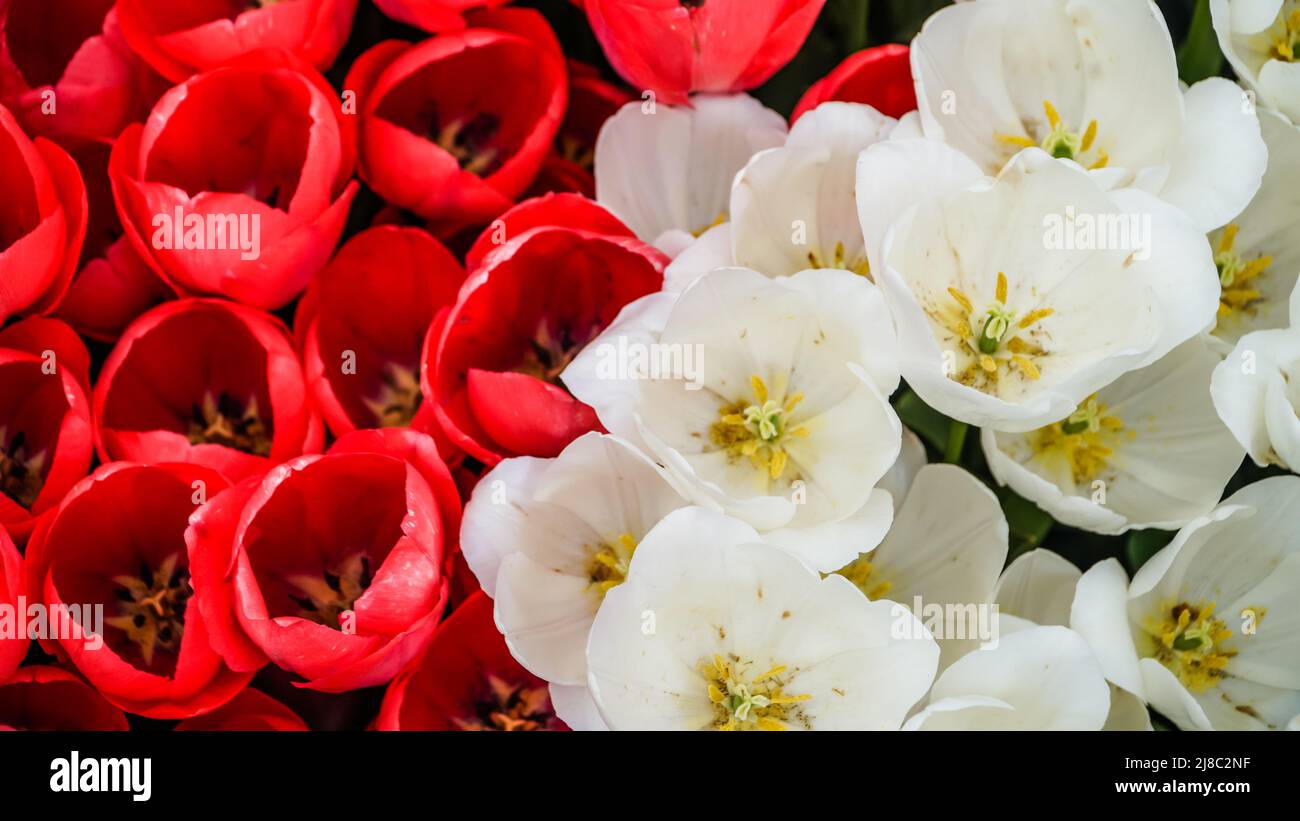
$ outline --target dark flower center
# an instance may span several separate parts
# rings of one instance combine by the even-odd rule
[[[173,653],[179,650],[184,628],[184,616],[188,600],[193,593],[188,569],[179,564],[179,553],[169,555],[155,570],[142,562],[138,576],[125,575],[115,576],[112,581],[121,589],[115,591],[120,615],[105,620],[106,624],[125,631],[129,639],[139,647],[146,666],[151,665],[156,650],[160,649]]]
[[[332,628],[343,629],[342,614],[352,610],[356,601],[372,583],[372,576],[369,556],[363,552],[351,555],[334,568],[325,570],[318,576],[306,574],[295,575],[286,579],[289,585],[298,590],[301,594],[289,594],[290,599],[300,607],[299,616]]]
[[[207,390],[201,403],[193,404],[187,436],[191,444],[218,444],[258,456],[267,456],[271,449],[271,435],[260,416],[256,398],[251,398],[242,408],[238,401],[224,391],[215,396]]]
[[[29,454],[25,435],[21,430],[6,443],[6,429],[0,426],[0,491],[11,498],[24,508],[30,509],[38,496],[43,484],[42,472],[45,460],[45,452]]]
[[[555,331],[547,320],[543,319],[528,344],[521,361],[513,370],[561,387],[559,376],[574,358],[596,334],[599,328],[592,328],[587,334],[575,334],[572,328],[564,326]]]
[[[421,403],[422,397],[417,371],[391,362],[381,375],[381,383],[377,396],[365,399],[365,403],[372,412],[381,427],[404,427],[409,426]]]
[[[500,731],[509,732],[545,730],[553,717],[549,702],[549,695],[546,687],[529,687],[509,683],[490,673],[487,678],[488,688],[484,697],[475,704],[475,712],[471,717],[452,719],[459,729],[467,731]]]
[[[481,177],[488,176],[499,167],[500,150],[490,143],[500,130],[501,120],[496,115],[484,112],[460,117],[444,123],[435,115],[431,124],[429,136],[438,146],[456,158],[461,169]]]

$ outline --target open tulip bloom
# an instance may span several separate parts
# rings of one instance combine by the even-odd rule
[[[1300,94],[1300,0],[258,0],[0,0],[0,730],[318,731],[1300,730]]]

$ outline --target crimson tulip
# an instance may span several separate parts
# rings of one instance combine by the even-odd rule
[[[417,665],[404,672],[390,684],[374,726],[378,730],[552,731],[569,729],[554,714],[546,682],[529,673],[514,660],[493,621],[493,601],[481,591],[472,596],[440,625],[429,649]]]
[[[89,208],[89,222],[79,268],[55,314],[84,336],[106,342],[114,342],[129,323],[151,307],[176,295],[173,289],[157,276],[139,256],[124,235],[115,211],[108,176],[108,165],[111,147],[101,143],[83,143],[70,150],[85,179]]]
[[[260,308],[277,309],[295,297],[324,265],[339,239],[357,186],[351,176],[355,147],[352,123],[323,77],[286,52],[259,52],[193,77],[164,94],[145,124],[128,126],[114,145],[108,168],[120,221],[135,250],[163,279],[193,293],[219,295]]]
[[[450,252],[423,230],[408,227],[382,226],[363,231],[350,239],[308,288],[298,306],[294,326],[312,396],[331,431],[338,437],[360,428],[413,425],[422,430],[437,430],[431,404],[422,401],[419,379],[420,359],[425,335],[439,313],[453,304],[465,272]],[[444,440],[439,451],[450,458],[452,448]]]
[[[15,615],[26,606],[25,585],[22,558],[3,526],[0,526],[0,607],[10,608]],[[26,633],[15,630],[12,635],[0,634],[0,681],[8,678],[24,659],[28,649],[29,641]]]
[[[121,462],[103,466],[72,489],[53,515],[41,523],[28,545],[26,559],[28,592],[52,614],[58,607],[81,608],[81,630],[64,626],[40,639],[43,647],[76,668],[107,700],[125,711],[153,718],[186,718],[209,711],[226,702],[247,684],[253,671],[236,671],[227,666],[211,646],[204,614],[189,605],[199,583],[192,578],[185,534],[191,514],[227,486],[221,475],[197,465],[176,463],[150,466]],[[103,608],[102,624],[88,625],[88,608]]]
[[[908,46],[896,44],[887,44],[862,50],[851,55],[824,77],[809,87],[797,104],[790,118],[791,124],[804,114],[825,102],[837,101],[867,104],[889,116],[898,118],[917,107]]]
[[[358,174],[383,198],[432,222],[441,235],[468,225],[483,224],[505,211],[534,180],[559,127],[567,96],[565,65],[559,45],[544,18],[533,10],[506,8],[478,12],[469,16],[470,28],[449,32],[414,45],[399,41],[385,41],[374,46],[355,60],[344,87],[357,94],[359,127]]]
[[[249,688],[242,691],[227,703],[209,713],[179,722],[173,729],[179,731],[305,731],[309,729],[305,722],[289,708],[262,692]]]
[[[686,104],[690,92],[730,92],[746,90],[762,84],[793,57],[807,37],[826,0],[636,0],[586,0],[583,4],[593,30],[611,64],[632,87],[653,92],[660,102]]]
[[[436,401],[439,422],[452,442],[480,461],[492,466],[508,455],[556,456],[571,440],[590,430],[602,430],[593,410],[565,392],[558,377],[575,355],[610,323],[625,304],[660,289],[667,256],[636,239],[622,223],[595,204],[574,195],[557,195],[521,204],[486,231],[469,254],[476,268],[466,281],[444,325],[433,330],[426,344],[423,377],[425,393]]]
[[[128,46],[119,26],[114,0],[8,0],[0,4],[0,97],[30,133],[66,140],[112,141],[128,123],[142,120],[167,85]]]
[[[321,70],[330,67],[350,32],[358,0],[254,0],[242,4],[223,0],[202,0],[179,3],[172,0],[117,0],[122,30],[131,47],[171,82],[180,82],[195,73],[219,66],[245,54],[267,48],[288,50]]]
[[[204,465],[235,481],[264,474],[272,466],[299,454],[319,451],[323,441],[323,426],[309,399],[306,383],[286,328],[277,318],[248,307],[220,300],[188,298],[159,305],[129,325],[103,365],[95,390],[96,447],[103,461],[124,460],[146,463],[181,461]]]
[[[22,668],[6,679],[0,678],[0,730],[59,731],[126,731],[128,727],[126,716],[76,675],[56,667],[37,665]]]
[[[197,581],[196,605],[213,625],[213,644],[234,669],[254,670],[267,660],[303,679],[301,687],[327,692],[339,692],[387,683],[427,647],[447,601],[447,572],[459,527],[460,499],[450,474],[430,437],[405,428],[356,431],[339,439],[326,454],[295,458],[272,470],[262,481],[247,481],[212,499],[193,519],[188,548]]]
[[[42,518],[49,515],[73,485],[87,474],[93,454],[93,426],[90,400],[89,353],[74,331],[61,321],[43,318],[28,318],[0,331],[0,523],[19,544],[24,543]]]
[[[87,228],[87,197],[81,174],[69,154],[45,138],[28,139],[9,110],[0,105],[0,190],[5,193],[0,199],[0,323],[15,313],[48,313],[56,307],[66,291],[74,273]]]

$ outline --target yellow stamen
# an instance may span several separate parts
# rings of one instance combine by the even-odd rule
[[[1030,312],[1017,323],[1017,326],[1022,329],[1026,329],[1037,322],[1050,316],[1055,312],[1052,308],[1040,308]]]
[[[1083,136],[1081,147],[1081,151],[1085,152],[1089,150],[1095,140],[1097,132],[1097,120],[1091,120]]]
[[[1236,655],[1236,651],[1223,645],[1234,636],[1224,621],[1214,618],[1215,603],[1211,602],[1195,605],[1182,602],[1174,604],[1165,602],[1153,616],[1144,622],[1144,628],[1152,639],[1149,653],[1176,676],[1185,687],[1194,693],[1204,692],[1217,686],[1229,661]]]
[[[974,312],[973,306],[969,298],[963,292],[956,288],[952,287],[948,287],[947,291],[960,306],[968,313]]]
[[[1010,135],[998,132],[995,132],[995,138],[1000,141],[1022,148],[1032,148],[1038,144],[1028,137],[1024,136]]]
[[[1054,129],[1060,125],[1061,121],[1060,116],[1050,101],[1044,100],[1043,105],[1050,127]]]

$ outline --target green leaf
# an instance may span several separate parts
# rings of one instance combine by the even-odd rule
[[[1003,487],[995,489],[1006,516],[1011,534],[1008,564],[1022,554],[1041,546],[1044,540],[1055,524],[1053,518],[1032,503],[1007,488]]]
[[[1177,61],[1180,78],[1189,85],[1219,74],[1224,60],[1212,23],[1208,0],[1197,0],[1187,37],[1177,51]]]
[[[946,452],[952,420],[925,404],[912,390],[905,390],[895,403],[895,409],[901,421],[941,454]]]
[[[920,29],[923,23],[935,12],[947,5],[951,5],[950,0],[888,0],[888,13],[893,31],[887,41],[905,43],[911,40]]]
[[[961,464],[961,458],[969,428],[969,424],[953,420],[950,425],[944,452],[944,462],[951,464]]]
[[[1128,534],[1124,549],[1124,558],[1130,574],[1136,573],[1149,559],[1169,543],[1175,534],[1169,531],[1149,529],[1132,531]]]

